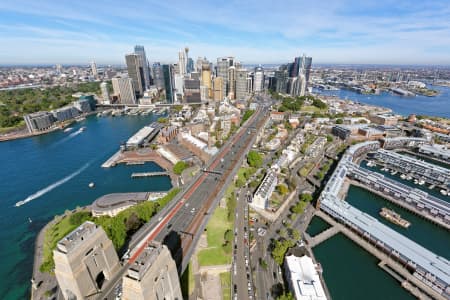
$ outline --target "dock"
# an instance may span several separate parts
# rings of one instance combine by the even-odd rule
[[[115,166],[117,164],[117,160],[118,160],[121,154],[121,151],[119,150],[113,155],[105,162],[100,166],[103,168],[109,168]]]
[[[170,174],[166,171],[163,171],[159,172],[146,172],[132,173],[131,178],[141,178],[148,177],[165,176],[169,176]]]

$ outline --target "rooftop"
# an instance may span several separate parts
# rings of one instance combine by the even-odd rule
[[[97,225],[92,222],[86,221],[58,242],[57,246],[57,250],[63,253],[68,253],[83,241],[91,236],[98,230],[103,230],[97,227]]]
[[[149,243],[128,270],[127,276],[132,279],[139,281],[144,277],[148,270],[153,264],[157,259],[159,255],[163,249],[163,245],[162,245],[154,241]]]

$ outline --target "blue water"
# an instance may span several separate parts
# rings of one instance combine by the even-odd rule
[[[392,109],[394,113],[405,115],[414,114],[445,117],[450,118],[450,87],[434,86],[429,86],[429,88],[440,91],[438,95],[434,97],[419,96],[411,97],[404,97],[389,93],[384,92],[379,95],[366,95],[357,93],[353,91],[347,90],[330,91],[324,90],[314,89],[314,92],[320,94],[338,96],[339,98],[346,99],[368,104],[380,106]]]
[[[35,238],[40,229],[57,214],[62,214],[65,210],[92,203],[95,199],[104,194],[117,192],[152,191],[168,190],[171,186],[170,179],[166,177],[154,177],[143,179],[131,179],[131,173],[135,171],[156,171],[161,169],[153,163],[134,166],[121,165],[110,169],[101,169],[101,164],[116,151],[121,143],[143,126],[150,123],[158,117],[148,116],[131,116],[99,118],[92,116],[81,122],[73,125],[74,129],[69,134],[60,131],[37,137],[0,143],[0,295],[0,299],[24,299],[29,298],[30,281],[32,273]],[[34,199],[20,207],[14,207],[15,202],[27,199]],[[86,130],[78,134],[74,134],[82,126],[86,126]],[[90,182],[95,182],[95,189],[87,188]],[[28,218],[33,220],[29,223]]]

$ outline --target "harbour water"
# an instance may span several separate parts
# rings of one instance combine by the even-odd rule
[[[35,237],[41,228],[57,214],[62,214],[65,210],[92,203],[95,199],[104,194],[118,192],[158,191],[171,189],[170,178],[165,176],[140,179],[131,179],[131,173],[161,171],[160,167],[152,163],[129,166],[122,165],[109,169],[104,169],[99,166],[118,149],[119,145],[139,129],[155,120],[157,116],[149,116],[128,116],[99,118],[92,116],[79,123],[73,124],[73,130],[66,133],[59,131],[36,137],[0,143],[0,236],[0,299],[29,299],[30,281],[32,272]],[[16,203],[24,200],[28,202],[19,207],[15,207]],[[87,187],[90,182],[95,182],[95,189]],[[77,133],[82,126],[86,127],[85,131]]]
[[[438,95],[434,97],[419,96],[411,97],[404,97],[386,92],[381,93],[378,95],[367,95],[344,89],[335,91],[314,89],[313,91],[318,94],[338,96],[339,98],[346,99],[368,104],[380,106],[392,109],[394,113],[405,115],[414,114],[445,117],[450,118],[450,87],[438,86],[427,86],[430,88],[439,91]]]

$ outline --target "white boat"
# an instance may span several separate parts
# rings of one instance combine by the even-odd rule
[[[90,182],[88,186],[91,188],[95,187],[95,184],[92,182]]]
[[[395,175],[399,172],[395,170],[391,172],[391,175]]]
[[[430,190],[435,188],[435,184],[434,186],[433,184],[429,186],[429,188]]]
[[[412,176],[411,175],[407,175],[406,179],[408,180],[412,180]]]
[[[421,179],[422,180],[419,180],[418,184],[420,185],[424,185],[425,183],[425,181]]]
[[[66,133],[69,132],[74,128],[70,127],[66,127],[68,128],[64,129],[63,133],[64,132]]]
[[[418,180],[416,179],[414,179],[414,184],[418,184]]]
[[[402,179],[406,179],[407,176],[405,174],[401,174],[400,177]]]
[[[440,189],[440,193],[443,195],[447,195],[449,193],[447,191],[442,189],[441,191]]]
[[[86,129],[86,127],[82,127],[78,130],[81,132],[85,131]]]

